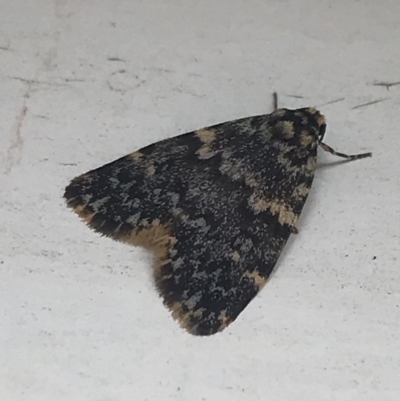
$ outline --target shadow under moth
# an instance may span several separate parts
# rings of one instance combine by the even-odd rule
[[[225,122],[154,143],[108,164],[77,177],[67,186],[64,196],[68,206],[74,210],[88,226],[101,234],[132,245],[145,247],[153,252],[155,284],[165,304],[182,327],[193,335],[210,335],[223,330],[239,315],[266,283],[290,234],[297,232],[296,225],[312,184],[317,164],[317,147],[351,161],[367,157],[372,154],[346,155],[335,151],[323,142],[326,126],[325,117],[313,107],[293,110],[277,108],[277,98],[275,93],[275,109],[272,113]]]

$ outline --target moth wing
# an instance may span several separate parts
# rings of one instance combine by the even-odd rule
[[[314,173],[313,169],[307,171],[298,167],[309,162],[310,154],[302,152],[298,161],[293,154],[296,148],[282,149],[282,142],[274,138],[268,127],[268,114],[221,124],[158,142],[74,179],[66,189],[65,196],[67,203],[91,228],[114,239],[151,249],[155,256],[154,274],[156,285],[166,305],[184,329],[195,335],[209,335],[222,330],[234,320],[264,285],[296,223],[308,193]],[[296,161],[296,166],[292,166],[284,151],[291,152],[290,158]]]

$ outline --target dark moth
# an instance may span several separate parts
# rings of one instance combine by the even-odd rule
[[[304,108],[296,110],[276,109],[273,113],[226,122],[158,142],[75,178],[66,189],[64,196],[68,205],[94,230],[113,239],[149,249],[154,253],[154,276],[156,285],[166,305],[183,328],[194,335],[211,335],[226,328],[242,311],[266,283],[290,234],[296,231],[296,225],[312,184],[316,168],[318,146],[331,153],[353,160],[370,156],[370,153],[352,156],[338,153],[322,142],[326,127],[325,117],[316,108]]]

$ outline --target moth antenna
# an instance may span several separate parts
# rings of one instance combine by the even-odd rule
[[[369,153],[365,153],[353,155],[349,155],[341,153],[336,151],[328,145],[322,142],[320,142],[320,145],[323,150],[332,154],[333,155],[340,157],[345,158],[349,160],[356,160],[365,158],[370,157],[372,157],[372,153],[368,152]]]
[[[273,105],[274,111],[278,109],[278,97],[277,92],[273,92]]]

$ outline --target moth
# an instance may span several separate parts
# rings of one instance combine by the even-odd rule
[[[318,147],[334,155],[351,160],[370,157],[371,153],[348,155],[337,152],[323,142],[326,129],[326,118],[313,107],[292,110],[278,107],[275,93],[275,109],[272,113],[225,122],[157,142],[73,179],[66,189],[64,196],[69,207],[91,228],[101,234],[132,245],[147,248],[154,253],[154,276],[155,284],[165,304],[182,327],[193,335],[210,335],[223,330],[233,322],[266,283],[289,236],[297,231],[296,225],[310,190],[316,169]]]

